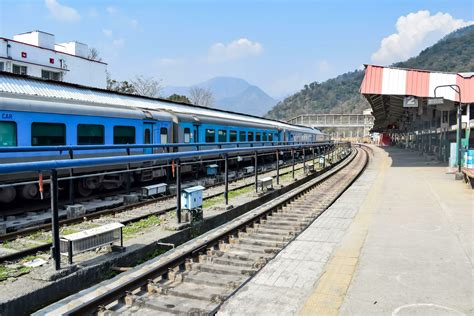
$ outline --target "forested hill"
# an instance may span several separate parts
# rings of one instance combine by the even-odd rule
[[[287,120],[297,115],[309,113],[360,113],[369,106],[360,95],[359,90],[364,73],[361,69],[353,72],[346,73],[321,83],[314,82],[307,85],[300,91],[278,103],[272,110],[267,113],[265,117],[282,120]],[[392,64],[396,67],[432,70],[451,72],[474,72],[474,26],[468,26],[449,34],[434,45],[422,51],[418,56],[411,58],[406,61]]]

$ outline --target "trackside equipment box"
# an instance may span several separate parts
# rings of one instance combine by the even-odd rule
[[[207,166],[207,175],[216,175],[217,173],[218,165],[216,164],[212,164]]]
[[[203,193],[204,187],[202,186],[193,186],[195,187],[190,187],[182,190],[181,193],[181,202],[183,209],[193,210],[194,209],[200,208],[202,207],[203,197]]]

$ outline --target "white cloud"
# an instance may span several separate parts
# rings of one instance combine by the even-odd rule
[[[103,34],[108,37],[112,37],[113,33],[113,31],[109,29],[102,29]]]
[[[45,4],[48,10],[54,18],[60,21],[69,22],[74,22],[79,21],[81,17],[76,9],[63,5],[62,5],[55,0],[45,0]]]
[[[131,19],[130,21],[130,25],[133,29],[137,29],[139,25],[139,24],[138,20],[134,19]]]
[[[241,38],[231,42],[227,44],[221,43],[216,43],[212,45],[209,51],[208,58],[208,62],[219,62],[238,59],[250,56],[256,56],[260,55],[263,51],[263,47],[261,43],[257,42],[253,42],[246,38]]]
[[[116,47],[123,47],[125,43],[125,40],[122,38],[117,39],[113,40],[112,44]]]
[[[116,11],[118,11],[116,7],[112,6],[108,6],[107,8],[106,6],[106,11],[110,14],[114,14],[118,12]]]
[[[397,32],[382,39],[380,47],[376,52],[372,54],[372,61],[377,64],[386,65],[399,61],[405,60],[416,55],[423,49],[433,44],[447,34],[459,28],[469,25],[474,24],[474,21],[465,21],[461,19],[454,19],[450,14],[439,12],[434,15],[430,15],[430,11],[424,10],[413,13],[409,13],[408,15],[399,17],[396,23]]]

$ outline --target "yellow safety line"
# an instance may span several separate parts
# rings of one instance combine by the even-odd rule
[[[300,311],[300,315],[337,315],[342,304],[350,284],[358,262],[362,247],[365,241],[368,232],[368,228],[375,212],[377,203],[380,196],[386,173],[390,165],[390,160],[384,152],[380,151],[381,157],[381,169],[376,179],[353,221],[339,246],[326,266],[325,271],[319,280],[315,289],[308,298]]]

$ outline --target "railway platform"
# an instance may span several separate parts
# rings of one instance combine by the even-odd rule
[[[446,174],[445,166],[432,161],[428,161],[417,153],[391,147],[383,148],[373,147],[373,157],[366,170],[338,200],[233,296],[225,302],[219,311],[219,315],[434,315],[469,315],[474,311],[473,248],[473,192],[461,181],[455,181],[453,174]]]

